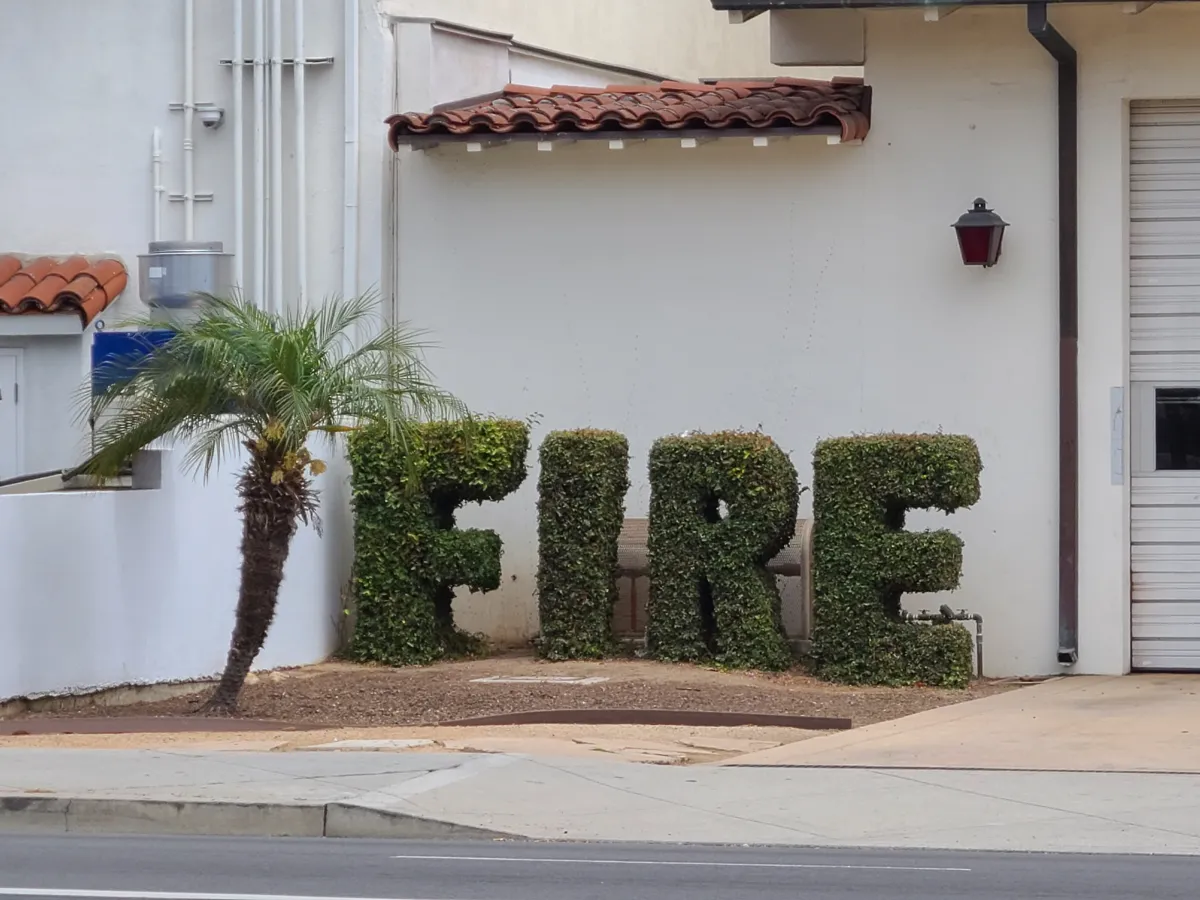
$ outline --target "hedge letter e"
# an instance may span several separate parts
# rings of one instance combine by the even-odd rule
[[[851,683],[907,684],[916,682],[953,687],[963,687],[971,671],[972,643],[967,631],[955,625],[925,627],[908,623],[901,615],[902,594],[947,591],[959,586],[964,542],[949,530],[914,532],[903,530],[908,509],[934,509],[949,513],[973,505],[980,497],[981,458],[975,442],[967,436],[938,434],[880,434],[821,441],[814,454],[814,591],[812,653],[818,675]]]

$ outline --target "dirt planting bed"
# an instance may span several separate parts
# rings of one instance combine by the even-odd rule
[[[696,666],[663,664],[637,660],[614,660],[592,663],[546,663],[527,656],[503,656],[416,668],[390,669],[335,663],[255,676],[243,694],[238,715],[250,719],[333,727],[425,725],[496,714],[556,709],[654,709],[760,713],[849,718],[858,727],[1019,687],[1010,681],[977,680],[965,691],[924,688],[867,688],[830,685],[798,672],[773,674],[720,671]],[[208,687],[195,695],[132,705],[82,707],[69,712],[26,713],[20,718],[119,716],[177,716],[195,713],[208,693]],[[515,677],[605,679],[588,683],[479,682],[474,679]]]

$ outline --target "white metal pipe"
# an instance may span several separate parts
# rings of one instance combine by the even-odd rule
[[[358,144],[359,140],[359,30],[358,0],[344,0],[345,17],[344,34],[345,95],[344,128],[344,198],[342,295],[348,298],[358,294],[358,206],[359,174]]]
[[[295,133],[296,199],[295,217],[297,260],[296,265],[298,302],[302,310],[306,308],[308,299],[307,276],[307,193],[306,102],[305,78],[306,74],[305,7],[304,0],[295,0],[294,17],[294,70]]]
[[[245,189],[244,122],[244,0],[234,0],[232,71],[233,76],[234,176],[234,209],[235,229],[234,280],[236,289],[242,292],[245,288],[244,276],[245,238]]]
[[[152,232],[154,242],[160,241],[162,236],[162,199],[166,190],[162,178],[163,164],[162,137],[161,128],[153,128],[152,147],[153,227]]]
[[[283,53],[282,39],[283,33],[282,0],[272,0],[271,99],[270,153],[271,233],[271,285],[269,309],[278,312],[284,309],[283,286],[284,269],[283,262],[283,71],[282,59]]]
[[[254,181],[254,303],[261,308],[266,308],[266,152],[265,135],[266,115],[265,107],[266,97],[265,71],[266,43],[265,0],[255,0],[254,15],[255,28],[253,81],[254,95],[254,142],[253,159]]]
[[[184,14],[185,18],[184,106],[183,145],[184,169],[185,240],[194,240],[195,228],[194,135],[195,113],[195,0],[185,0]]]

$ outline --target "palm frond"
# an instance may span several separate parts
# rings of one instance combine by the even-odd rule
[[[236,298],[209,297],[196,321],[172,324],[170,341],[137,360],[116,360],[104,374],[109,386],[93,397],[89,385],[80,392],[81,415],[94,423],[96,452],[86,469],[109,475],[136,451],[164,436],[188,441],[187,465],[206,474],[239,444],[270,445],[281,455],[299,453],[314,433],[330,436],[367,426],[383,427],[394,438],[406,441],[414,423],[435,419],[471,420],[470,412],[462,401],[438,387],[424,362],[422,334],[406,326],[389,327],[356,346],[354,331],[378,313],[378,298],[368,295],[344,300],[333,298],[314,311],[270,314]]]

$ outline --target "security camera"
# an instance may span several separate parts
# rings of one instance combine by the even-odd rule
[[[213,106],[202,107],[197,110],[201,121],[205,128],[210,129],[217,129],[223,124],[225,113],[224,109]]]

